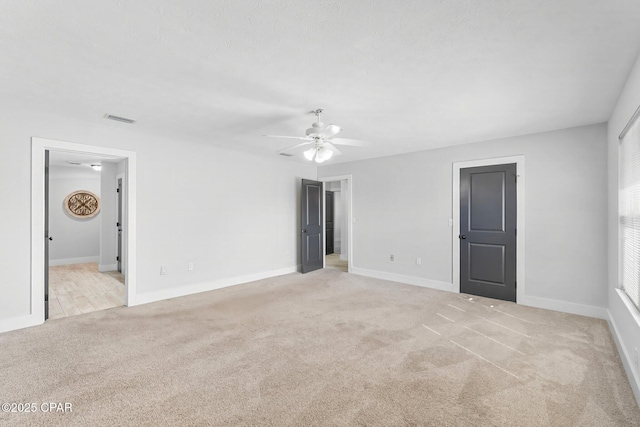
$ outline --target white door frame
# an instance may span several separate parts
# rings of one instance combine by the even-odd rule
[[[453,213],[452,244],[453,252],[452,256],[453,262],[453,269],[452,273],[453,281],[453,291],[460,294],[460,242],[459,238],[460,230],[460,169],[475,167],[516,163],[517,185],[516,184],[517,197],[517,211],[516,218],[517,224],[516,247],[516,279],[517,285],[516,302],[523,302],[525,294],[525,189],[525,159],[524,155],[518,155],[516,156],[503,157],[457,162],[453,162],[453,194],[452,198],[453,204]]]
[[[29,323],[33,325],[44,323],[44,209],[45,155],[45,150],[63,151],[77,153],[85,153],[117,159],[125,159],[125,170],[126,206],[128,210],[126,232],[124,236],[126,246],[128,273],[125,277],[125,305],[130,306],[135,305],[136,285],[136,152],[33,137],[31,141],[31,275],[31,310]]]
[[[353,266],[352,256],[353,252],[353,225],[352,214],[353,216],[352,203],[353,195],[352,174],[344,175],[325,177],[319,179],[319,181],[323,182],[323,190],[322,194],[323,212],[326,212],[325,207],[325,187],[327,182],[347,180],[347,193],[346,220],[348,225],[347,236],[347,258],[348,268],[347,272],[351,273]],[[326,249],[326,237],[323,242],[323,268],[325,267]],[[326,224],[323,220],[323,236],[326,236]]]

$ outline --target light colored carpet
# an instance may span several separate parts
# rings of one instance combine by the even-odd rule
[[[50,321],[45,325],[0,335],[0,394],[2,402],[70,402],[72,413],[0,413],[1,425],[240,425],[503,426],[639,426],[640,413],[605,321],[520,306],[506,302],[438,291],[356,276],[328,268],[305,275],[293,274],[181,298],[130,308],[123,307]]]

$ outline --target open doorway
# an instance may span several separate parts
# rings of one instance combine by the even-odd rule
[[[110,278],[114,286],[116,281],[121,293],[116,305],[133,305],[135,292],[135,193],[136,173],[135,152],[36,138],[32,138],[32,241],[31,322],[35,324],[41,323],[47,318],[50,299],[54,295],[49,295],[49,269],[50,245],[56,240],[50,228],[50,205],[59,208],[58,201],[48,202],[49,190],[50,156],[60,154],[64,157],[84,156],[92,159],[95,165],[99,159],[103,170],[110,170],[109,179],[101,180],[101,185],[108,181],[113,190],[107,193],[101,191],[103,205],[100,214],[105,216],[99,231],[100,239],[98,255],[93,254],[88,257],[67,258],[67,261],[94,261],[93,268],[85,269],[75,268],[77,274],[100,274],[102,278]],[[124,277],[117,274],[116,252],[118,228],[116,224],[117,212],[117,181],[116,176],[119,170],[122,174],[123,200],[122,245],[124,256],[121,264],[127,273]],[[107,308],[104,302],[95,302],[91,311]],[[85,262],[75,263],[59,263],[63,265],[90,264]],[[83,284],[94,280],[86,278],[80,280]],[[77,307],[81,313],[86,312]]]
[[[352,230],[351,201],[351,176],[323,177],[324,187],[324,218],[325,252],[324,267],[335,269],[345,272],[351,272],[351,242]]]
[[[48,225],[48,282],[45,278],[45,319],[54,319],[78,315],[125,305],[125,277],[117,270],[116,231],[122,228],[122,219],[116,220],[120,212],[118,202],[118,179],[115,172],[124,171],[124,160],[86,153],[49,150],[48,184],[45,188],[45,197],[47,201]]]

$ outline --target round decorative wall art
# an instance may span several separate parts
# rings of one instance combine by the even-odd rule
[[[71,193],[66,198],[64,202],[64,206],[67,212],[74,217],[79,218],[91,218],[98,214],[100,209],[100,200],[98,196],[86,190],[80,190]]]

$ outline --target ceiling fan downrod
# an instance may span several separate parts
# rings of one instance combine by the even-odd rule
[[[319,139],[314,136],[321,130],[324,125],[320,120],[320,117],[324,110],[320,108],[313,111],[312,112],[317,116],[317,120],[314,124],[313,122],[311,128],[307,129],[306,134],[307,136],[314,137],[315,139]]]

